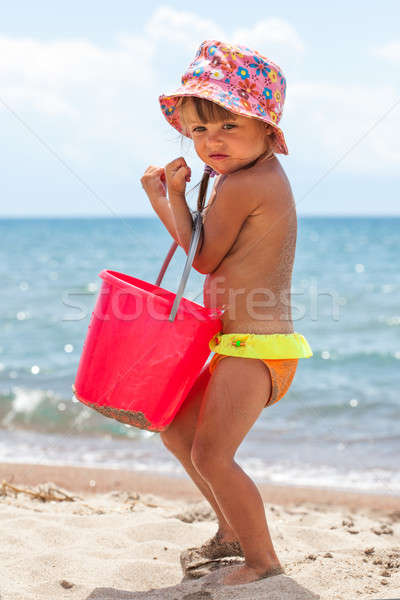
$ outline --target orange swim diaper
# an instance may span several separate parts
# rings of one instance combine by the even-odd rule
[[[265,363],[269,370],[272,384],[271,394],[265,406],[270,406],[280,400],[287,392],[293,380],[297,367],[298,359],[258,359]],[[212,358],[209,364],[209,370],[211,374],[220,360],[226,357],[228,355],[215,354]]]
[[[262,360],[269,370],[271,376],[272,388],[270,396],[265,406],[269,406],[279,401],[287,393],[295,374],[299,358],[308,358],[314,355],[305,337],[298,332],[286,333],[257,334],[249,333],[232,333],[224,334],[219,331],[209,342],[209,348],[215,354],[209,364],[209,370],[211,374],[219,361],[226,356],[234,356]]]

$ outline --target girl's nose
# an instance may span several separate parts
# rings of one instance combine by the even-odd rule
[[[207,147],[210,153],[213,153],[222,152],[223,147],[224,143],[221,137],[217,134],[218,135],[210,136],[207,139]]]
[[[209,134],[208,139],[209,143],[215,143],[220,141],[223,139],[221,134],[220,133],[216,133],[214,134]]]
[[[207,131],[206,133],[208,143],[209,142],[213,142],[218,141],[223,139],[223,133],[220,131],[217,130],[213,132],[211,131]]]

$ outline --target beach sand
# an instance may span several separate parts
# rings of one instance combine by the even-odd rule
[[[157,600],[286,600],[315,599],[350,600],[367,598],[388,599],[400,598],[400,498],[387,495],[360,494],[313,488],[258,485],[264,501],[270,533],[285,573],[249,584],[223,587],[219,582],[224,569],[230,569],[228,560],[218,569],[196,579],[182,573],[179,557],[184,548],[200,545],[217,531],[216,515],[191,480],[121,470],[0,463],[0,517],[1,521],[0,600]],[[236,563],[244,562],[242,558],[235,558]]]

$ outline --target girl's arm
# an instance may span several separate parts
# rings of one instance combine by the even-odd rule
[[[188,254],[193,230],[193,219],[189,208],[186,202],[185,194],[170,193],[170,200],[171,212],[173,216],[172,218],[177,236],[177,241],[187,255]]]
[[[170,207],[175,230],[178,238],[175,238],[184,250],[187,255],[188,253],[192,235],[192,225],[193,221],[190,210],[187,205],[185,195],[184,193],[178,193],[170,192]],[[202,210],[203,220],[203,229],[205,225],[205,217],[209,210],[213,202],[210,203]],[[198,256],[202,247],[203,239],[203,230],[202,230],[199,242],[198,250],[195,258]],[[216,190],[216,181],[214,183],[211,194],[211,198]],[[194,260],[194,267],[196,263]],[[217,179],[219,182],[219,177]]]
[[[193,219],[189,208],[186,202],[185,192],[186,184],[190,180],[191,174],[191,170],[182,156],[165,165],[165,175],[175,230],[178,238],[177,241],[187,255],[188,254],[193,231]],[[196,258],[199,253],[199,248],[193,262],[194,269],[196,267]]]
[[[250,178],[241,173],[232,173],[218,190],[218,198],[209,208],[207,212],[207,221],[203,223],[201,246],[195,257],[193,265],[200,273],[207,274],[215,271],[234,245],[247,219],[259,206],[263,192],[257,189]]]
[[[164,169],[152,166],[149,165],[140,181],[149,199],[154,210],[172,237],[179,243],[179,239],[177,235],[172,212],[166,193],[165,176]]]
[[[201,273],[206,274],[215,271],[234,244],[247,218],[257,207],[260,200],[257,192],[258,186],[253,184],[253,179],[241,173],[232,173],[218,192],[218,201],[213,203],[207,211],[207,222],[203,224],[201,239],[192,266]],[[175,227],[181,247],[188,254],[193,228],[193,222],[190,210],[186,203],[185,192],[186,182],[190,180],[190,170],[183,157],[179,157],[165,167],[165,172]]]
[[[156,213],[170,234],[175,240],[179,244],[180,242],[177,233],[174,221],[173,214],[170,203],[169,203],[167,198],[161,202],[157,199],[150,198],[150,201]]]

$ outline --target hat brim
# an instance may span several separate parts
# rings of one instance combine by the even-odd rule
[[[163,94],[159,96],[159,102],[163,113],[166,119],[174,128],[187,137],[190,137],[183,128],[179,116],[179,112],[176,107],[179,98],[183,96],[192,96],[209,100],[238,115],[256,118],[272,126],[276,133],[276,153],[289,154],[284,135],[282,131],[266,113],[258,115],[242,106],[238,106],[232,102],[225,102],[217,97],[221,94],[221,89],[209,82],[203,93],[201,90],[192,91],[188,90],[188,86],[183,86],[169,94]]]

